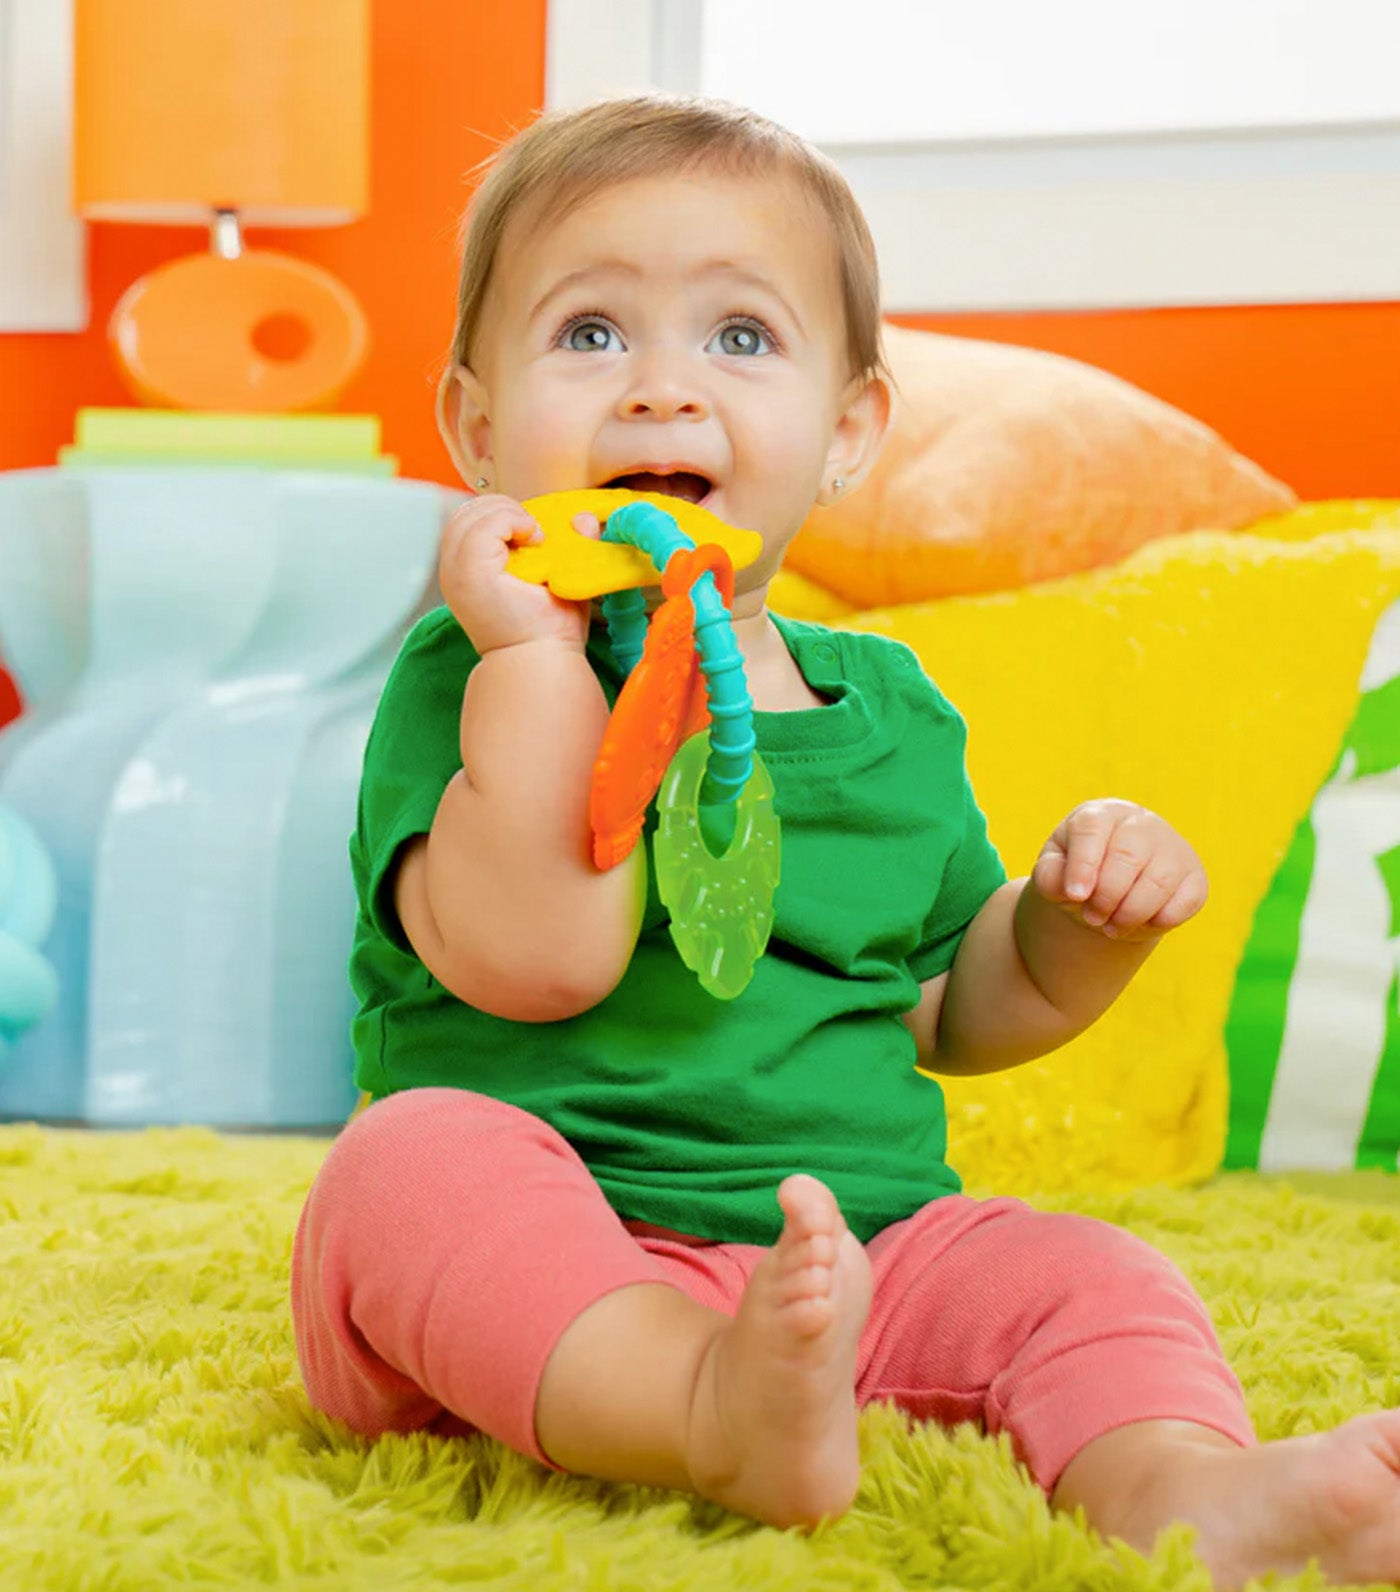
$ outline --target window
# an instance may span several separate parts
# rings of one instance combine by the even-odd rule
[[[69,208],[72,110],[72,15],[69,0],[0,0],[0,331],[77,331],[87,324],[83,229]]]
[[[844,167],[876,231],[890,310],[1021,308],[1400,298],[1400,5],[1394,0],[1136,0],[921,0],[624,0],[553,0],[548,84],[554,105],[649,85],[731,97],[777,118],[822,146]]]

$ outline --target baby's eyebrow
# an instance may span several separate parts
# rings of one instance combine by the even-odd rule
[[[634,262],[617,259],[591,262],[570,271],[549,287],[529,312],[529,320],[533,321],[556,299],[578,285],[593,278],[619,274],[641,276],[641,269]]]
[[[782,308],[802,336],[806,336],[806,330],[800,317],[788,299],[770,278],[760,270],[748,267],[738,262],[720,260],[707,263],[705,270],[707,274],[723,274],[740,284],[754,288],[771,296]]]
[[[772,297],[782,308],[803,336],[807,334],[802,321],[790,302],[779,290],[770,277],[759,268],[746,263],[725,258],[717,258],[702,262],[688,275],[695,279],[727,277],[736,284],[756,289]],[[644,275],[642,268],[633,261],[623,258],[608,258],[587,263],[570,271],[550,286],[530,311],[529,319],[532,323],[557,298],[584,282],[615,275],[637,278]]]

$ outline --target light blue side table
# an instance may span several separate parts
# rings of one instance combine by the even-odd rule
[[[429,484],[330,472],[186,466],[28,470],[0,475],[0,648],[29,705],[24,717],[0,732],[0,800],[32,825],[56,863],[59,904],[44,950],[59,974],[58,1008],[18,1040],[0,1068],[0,1116],[127,1124],[189,1122],[248,1127],[311,1127],[341,1122],[354,1103],[346,968],[355,912],[346,856],[363,749],[382,682],[407,627],[434,600],[437,545],[448,494]]]

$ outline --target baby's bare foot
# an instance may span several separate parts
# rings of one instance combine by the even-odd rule
[[[718,1334],[701,1366],[692,1403],[687,1458],[693,1485],[702,1495],[774,1526],[810,1525],[845,1512],[855,1495],[859,1474],[854,1376],[857,1347],[870,1304],[870,1269],[864,1250],[847,1228],[830,1190],[811,1176],[793,1176],[780,1185],[779,1200],[787,1220],[778,1242],[755,1269],[732,1324]]]
[[[1221,1588],[1236,1587],[1265,1572],[1296,1573],[1313,1560],[1333,1583],[1400,1583],[1400,1409],[1356,1418],[1329,1432],[1271,1442],[1247,1449],[1202,1448],[1196,1460],[1165,1467],[1160,1483],[1143,1491],[1136,1524],[1115,1533],[1148,1550],[1157,1527],[1181,1518],[1198,1526],[1197,1549]]]

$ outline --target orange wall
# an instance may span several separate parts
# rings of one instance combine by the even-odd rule
[[[463,174],[540,103],[543,87],[545,0],[380,0],[374,7],[372,211],[366,220],[347,228],[284,235],[256,232],[253,237],[321,261],[353,287],[366,307],[376,340],[372,355],[341,406],[383,416],[386,450],[399,454],[405,474],[447,480],[450,472],[432,426],[432,388],[451,330],[457,218],[468,193]],[[1400,493],[1400,303],[1389,304],[1066,314],[903,317],[912,324],[1051,349],[1100,365],[1197,414],[1308,497]],[[74,409],[81,405],[128,402],[106,354],[103,327],[118,294],[146,268],[204,243],[197,233],[100,225],[90,228],[92,325],[79,335],[0,335],[0,468],[50,463],[71,434]]]
[[[1400,496],[1400,303],[1065,313],[898,317],[904,323],[957,334],[1043,348],[1101,366],[1201,418],[1308,499],[1361,496]]]

